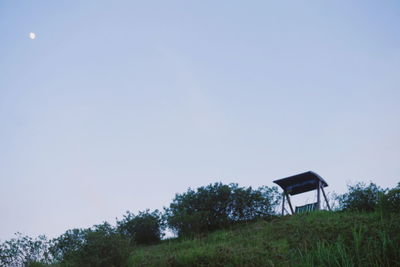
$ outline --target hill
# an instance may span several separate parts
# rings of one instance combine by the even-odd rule
[[[135,214],[128,212],[113,225],[107,222],[82,229],[77,228],[68,230],[57,238],[49,239],[44,235],[34,238],[17,233],[15,237],[0,244],[0,266],[105,267],[148,266],[400,266],[400,185],[391,189],[384,189],[372,183],[368,184],[360,183],[349,187],[348,192],[337,196],[337,211],[333,212],[322,211],[288,216],[276,216],[275,208],[280,199],[276,188],[261,187],[257,189],[240,187],[236,184],[215,183],[195,189],[188,189],[185,193],[177,194],[170,205],[163,212],[146,210]],[[178,238],[162,240],[165,227],[177,233]]]
[[[384,218],[378,213],[340,212],[321,212],[281,217],[233,226],[229,229],[216,231],[210,234],[188,239],[175,239],[165,240],[156,245],[148,246],[139,246],[131,253],[128,262],[128,266],[396,266],[400,266],[400,217],[397,213]]]

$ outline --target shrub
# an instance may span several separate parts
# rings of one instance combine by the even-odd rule
[[[16,237],[4,242],[5,243],[0,244],[0,266],[31,266],[35,264],[46,263],[50,263],[52,259],[49,252],[49,248],[50,244],[47,238],[43,235],[36,238],[32,238],[28,236],[24,236],[20,233],[16,233]]]
[[[263,187],[256,189],[239,187],[235,184],[225,185],[221,183],[215,183],[204,187],[200,187],[195,191],[189,188],[187,192],[182,194],[176,194],[175,198],[166,211],[166,215],[168,226],[180,236],[185,235],[192,235],[198,233],[202,233],[226,227],[236,222],[244,221],[248,221],[268,216],[274,213],[274,208],[278,202],[278,192],[276,187],[271,188]]]
[[[383,194],[379,201],[378,205],[380,210],[382,214],[386,216],[392,213],[399,213],[400,211],[400,183],[398,183],[397,187],[388,190],[386,194]]]
[[[343,210],[356,211],[365,211],[369,212],[375,210],[380,199],[385,192],[382,188],[373,183],[367,184],[361,182],[353,186],[349,185],[348,188],[348,192],[342,195],[338,196],[339,205],[339,209]]]
[[[81,251],[83,247],[86,242],[87,229],[71,229],[73,230],[68,230],[62,235],[52,240],[52,246],[50,247],[50,251],[53,256],[55,260],[62,262],[67,260],[69,261],[73,261],[77,260],[80,256]]]
[[[232,196],[230,206],[231,204],[230,211],[231,209],[230,219],[235,222],[242,221],[250,221],[258,218],[267,217],[274,214],[274,210],[278,203],[280,199],[280,195],[279,195],[276,187],[269,188],[265,186],[259,187],[256,191],[250,187],[246,188],[240,187],[236,184],[231,184]]]
[[[100,267],[125,266],[130,250],[129,239],[118,233],[116,231],[111,225],[106,222],[88,229],[76,229],[68,231],[63,235],[54,240],[54,244],[51,250],[58,259],[60,260],[61,266],[96,266]]]
[[[385,196],[386,201],[388,206],[387,206],[390,212],[394,212],[399,213],[400,211],[400,181],[397,186],[397,187],[394,188],[388,191],[388,192]]]
[[[164,229],[164,225],[161,213],[157,210],[151,212],[147,210],[135,215],[128,211],[121,221],[117,221],[117,231],[122,234],[130,238],[132,244],[147,244],[154,243],[160,241],[161,237],[163,236],[162,231]]]
[[[228,185],[224,185],[220,183],[216,183],[213,185],[198,188],[197,191],[190,189],[185,193],[181,194],[176,194],[175,198],[166,211],[168,225],[180,235],[190,235],[196,233],[204,232],[217,229],[229,225],[229,214],[228,209],[230,205],[231,193],[231,189]]]

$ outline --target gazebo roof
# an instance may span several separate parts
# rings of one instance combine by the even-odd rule
[[[321,182],[321,187],[327,187],[328,185],[324,179],[314,172],[310,171],[302,173],[285,178],[272,181],[277,184],[285,191],[290,195],[294,195],[314,190],[318,188],[318,183]]]

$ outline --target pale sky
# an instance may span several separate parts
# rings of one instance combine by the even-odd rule
[[[106,1],[39,0],[31,1],[0,0],[0,240],[8,239],[17,231],[33,236],[44,234],[54,237],[71,228],[88,227],[106,220],[112,223],[127,210],[160,209],[170,203],[175,194],[213,182],[236,182],[243,186],[273,185],[272,180],[311,170],[321,175],[328,183],[327,191],[343,193],[348,183],[370,180],[383,187],[394,187],[400,179],[400,1],[231,1]],[[36,34],[36,39],[30,39],[31,32]],[[294,204],[304,204],[304,199]]]

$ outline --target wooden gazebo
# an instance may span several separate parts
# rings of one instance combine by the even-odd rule
[[[321,209],[321,191],[326,202],[328,210],[331,210],[330,206],[325,193],[324,188],[328,186],[327,182],[315,172],[309,171],[307,172],[291,176],[283,179],[276,180],[273,182],[277,184],[283,189],[282,210],[282,215],[284,215],[285,207],[285,199],[287,199],[291,213],[300,213],[312,211]],[[306,192],[313,190],[317,190],[317,202],[298,207],[294,211],[289,196],[300,194]]]

